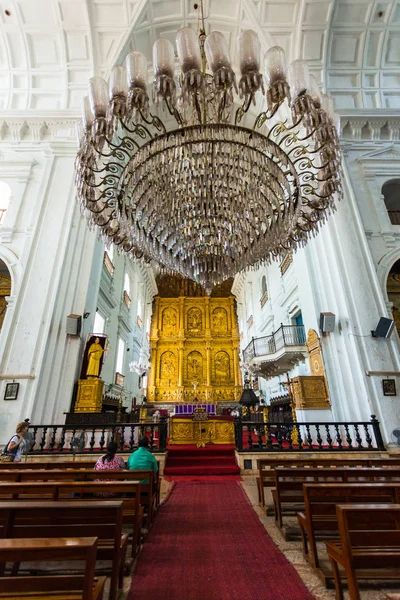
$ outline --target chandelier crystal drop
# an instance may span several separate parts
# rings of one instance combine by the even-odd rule
[[[265,74],[260,73],[260,44],[256,31],[244,30],[238,38],[240,77],[237,81],[230,57],[228,45],[222,33],[215,30],[206,37],[203,26],[199,35],[188,26],[178,32],[176,40],[179,74],[175,75],[175,53],[172,43],[164,38],[156,41],[153,48],[154,81],[149,91],[147,57],[136,51],[128,54],[125,66],[114,66],[108,85],[101,77],[93,77],[89,84],[89,96],[84,99],[82,121],[79,125],[79,149],[76,161],[76,187],[81,208],[90,225],[98,228],[106,242],[133,257],[156,261],[165,271],[178,273],[194,280],[210,291],[217,284],[243,270],[283,256],[291,249],[304,244],[334,207],[334,198],[341,195],[341,160],[338,135],[339,123],[329,95],[322,94],[305,61],[296,59],[287,70],[284,52],[280,47],[270,48],[265,55]],[[260,112],[257,107],[264,97],[265,108]]]

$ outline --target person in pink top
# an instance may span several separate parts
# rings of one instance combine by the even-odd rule
[[[93,469],[97,471],[108,470],[122,470],[126,469],[124,460],[119,456],[116,455],[117,449],[118,448],[117,443],[113,442],[109,442],[107,446],[107,454],[106,454],[98,459]],[[111,497],[115,495],[115,494],[105,492],[96,494],[97,496],[106,497]],[[99,481],[107,481],[107,479],[96,480]]]
[[[117,443],[113,442],[109,442],[107,446],[107,454],[106,454],[98,459],[93,469],[97,471],[104,470],[122,470],[126,468],[124,460],[119,456],[116,455],[117,449],[118,448]]]

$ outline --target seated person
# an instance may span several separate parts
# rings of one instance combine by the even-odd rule
[[[125,470],[125,463],[122,457],[116,456],[118,446],[116,442],[109,442],[107,446],[107,454],[99,458],[95,464],[94,469],[95,471],[110,470]],[[101,497],[114,497],[115,494],[108,492],[100,492],[94,495]],[[107,481],[107,479],[95,480],[98,481]]]
[[[129,470],[152,470],[155,474],[158,470],[158,465],[156,460],[152,453],[148,449],[149,443],[149,439],[145,436],[140,438],[138,444],[138,449],[131,454],[128,459],[127,465]],[[148,483],[148,480],[144,480],[143,483]]]
[[[125,470],[125,464],[124,460],[120,457],[115,455],[117,451],[118,447],[117,442],[109,442],[107,446],[107,454],[106,454],[98,459],[93,469],[97,471],[102,470]]]

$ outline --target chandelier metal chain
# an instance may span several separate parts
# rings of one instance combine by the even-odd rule
[[[294,61],[287,72],[283,49],[273,46],[265,55],[265,82],[260,70],[260,45],[256,32],[247,29],[239,37],[240,79],[237,86],[225,37],[215,30],[206,37],[203,23],[199,35],[187,26],[177,33],[177,47],[181,73],[176,84],[174,48],[167,39],[156,40],[153,51],[154,73],[152,110],[147,89],[147,59],[140,52],[130,52],[125,67],[115,66],[108,85],[99,76],[90,79],[90,94],[84,100],[83,121],[79,129],[79,149],[76,161],[76,182],[78,199],[90,225],[97,227],[106,242],[133,257],[156,261],[164,269],[195,280],[210,291],[213,286],[244,269],[270,261],[305,243],[334,208],[335,197],[341,194],[340,154],[337,117],[334,113],[330,96],[321,93],[305,61]],[[260,94],[265,95],[266,108],[258,115],[253,111]]]

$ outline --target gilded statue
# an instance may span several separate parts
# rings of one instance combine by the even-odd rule
[[[100,345],[100,341],[98,337],[96,337],[95,342],[91,344],[88,350],[87,356],[88,360],[88,364],[86,374],[87,377],[99,377],[100,371],[100,362],[105,349]]]
[[[230,378],[230,362],[229,355],[223,351],[219,351],[215,356],[214,362],[215,372],[215,380],[218,382],[228,382]]]
[[[195,351],[188,354],[187,365],[187,377],[188,381],[198,381],[202,379],[203,373],[203,357],[199,352]]]
[[[202,314],[200,309],[196,308],[191,308],[187,314],[187,330],[191,332],[197,332],[201,331],[202,325]]]
[[[212,322],[213,330],[217,333],[226,333],[228,329],[228,324],[227,313],[225,309],[221,307],[214,309],[212,316]]]
[[[164,333],[174,334],[176,330],[177,321],[177,317],[175,309],[170,308],[165,308],[162,314],[162,329]]]

